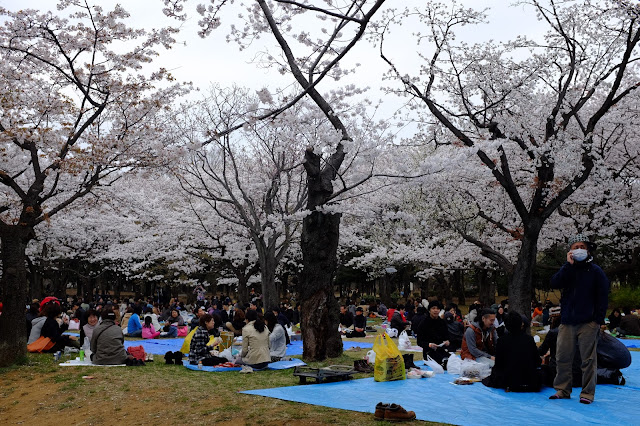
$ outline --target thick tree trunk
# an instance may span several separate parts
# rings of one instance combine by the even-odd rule
[[[466,304],[464,288],[464,275],[463,271],[459,270],[455,270],[453,276],[453,288],[455,296],[459,305],[464,305]]]
[[[514,268],[512,277],[509,283],[509,310],[518,312],[525,315],[530,315],[532,287],[532,279],[536,263],[537,249],[537,243],[539,235],[539,230],[536,232],[525,233],[519,253],[517,262]]]
[[[26,345],[27,341],[25,315],[25,305],[28,296],[27,287],[26,248],[34,230],[17,225],[8,225],[0,224],[1,255],[2,263],[2,277],[0,281],[3,291],[3,311],[0,317],[0,367],[8,366],[26,356]]]
[[[302,315],[301,324],[303,340],[303,359],[308,360],[322,360],[327,357],[334,358],[342,355],[342,340],[338,332],[339,316],[339,307],[333,291],[333,280],[335,275],[337,260],[337,251],[339,236],[340,214],[327,214],[314,211],[304,218],[301,245],[303,260],[303,269],[301,276],[300,296],[302,305]]]
[[[491,293],[491,288],[490,281],[488,277],[488,272],[486,269],[476,270],[476,275],[479,288],[479,294],[478,298],[481,303],[486,307],[488,307],[495,303],[495,295]]]

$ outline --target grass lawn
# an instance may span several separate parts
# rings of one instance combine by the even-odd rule
[[[142,367],[60,367],[54,362],[52,354],[29,354],[25,364],[0,370],[0,415],[3,424],[47,425],[108,424],[146,425],[151,424],[205,424],[236,425],[240,424],[291,425],[333,424],[338,425],[383,425],[387,422],[374,421],[372,414],[327,408],[237,393],[244,390],[298,385],[298,379],[293,376],[293,370],[269,371],[241,374],[237,372],[207,373],[192,371],[180,366],[166,365],[162,356],[155,356],[155,361]],[[318,367],[336,364],[353,365],[353,360],[363,358],[368,349],[345,352],[341,357],[309,365]],[[429,424],[416,420],[407,424]],[[357,373],[356,379],[371,376]],[[381,395],[381,400],[392,402],[389,398]],[[421,354],[415,354],[417,359],[421,359]],[[87,380],[84,376],[94,377]]]

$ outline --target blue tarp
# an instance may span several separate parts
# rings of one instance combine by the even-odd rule
[[[634,349],[640,348],[640,340],[636,339],[619,339],[620,341],[624,343],[627,348],[636,348]]]
[[[190,370],[212,372],[240,371],[242,367],[221,367],[203,366],[199,369],[197,365],[190,365],[187,360],[183,360],[183,365]],[[281,361],[270,363],[266,367],[267,370],[280,370],[293,368],[297,366],[303,366],[308,365],[299,359],[295,359],[290,361]]]
[[[286,355],[291,356],[302,355],[303,351],[303,346],[302,341],[292,341],[287,347]],[[343,349],[347,350],[354,347],[359,347],[363,349],[369,349],[373,347],[373,343],[365,342],[352,341],[344,339],[343,342]]]
[[[578,403],[579,388],[574,389],[572,399],[551,401],[547,398],[555,392],[552,388],[545,388],[539,393],[508,393],[503,390],[489,388],[479,383],[464,386],[452,385],[455,375],[439,374],[433,378],[415,379],[391,382],[375,382],[372,378],[332,383],[306,385],[247,391],[241,393],[258,395],[328,407],[373,413],[379,401],[398,403],[408,410],[414,410],[419,420],[474,426],[502,424],[521,425],[632,424],[640,418],[640,352],[632,352],[633,361],[629,368],[622,370],[626,380],[626,386],[598,385],[594,404],[586,405]]]
[[[180,351],[184,341],[184,338],[166,338],[168,339],[129,340],[125,340],[124,345],[125,349],[134,346],[138,346],[142,345],[146,353],[150,353],[156,355],[163,355],[169,351],[173,352]]]
[[[125,340],[124,344],[126,348],[133,346],[138,346],[143,345],[145,352],[157,355],[163,355],[169,351],[180,351],[185,338],[174,338],[172,339]],[[291,356],[302,355],[302,341],[292,341],[290,345],[288,345],[286,355]],[[364,349],[372,348],[373,344],[372,343],[343,340],[343,348],[346,350],[353,347],[360,347]]]

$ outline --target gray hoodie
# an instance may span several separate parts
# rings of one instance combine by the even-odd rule
[[[32,326],[31,330],[27,344],[30,344],[36,341],[41,335],[41,331],[45,321],[47,320],[46,316],[42,316],[34,319],[31,321]]]

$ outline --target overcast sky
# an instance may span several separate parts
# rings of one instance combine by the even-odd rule
[[[237,45],[225,41],[225,30],[230,20],[223,20],[223,25],[204,40],[197,35],[199,15],[195,11],[195,6],[207,0],[193,0],[186,5],[190,19],[182,25],[182,31],[175,37],[181,42],[169,51],[163,51],[154,64],[169,69],[179,81],[191,81],[196,86],[205,89],[212,83],[217,83],[224,87],[235,84],[256,89],[267,87],[273,89],[291,84],[291,77],[283,77],[274,69],[260,69],[252,62],[257,50],[238,51]],[[489,7],[489,24],[478,27],[468,27],[459,33],[459,39],[469,42],[510,39],[519,33],[540,34],[542,26],[536,20],[530,9],[526,12],[522,6],[510,7],[508,0],[463,0],[464,5],[478,9]],[[163,4],[161,0],[129,0],[120,2],[131,15],[130,26],[150,28],[168,25],[177,26],[178,22],[163,15],[162,10]],[[377,88],[380,84],[381,76],[385,68],[376,50],[363,40],[360,47],[346,58],[350,62],[363,64],[356,77],[358,83]],[[397,61],[406,65],[407,71],[418,63],[416,52],[418,47],[408,41],[412,32],[425,29],[405,27],[395,33],[390,41],[396,43],[394,48],[389,50]],[[55,9],[55,0],[0,0],[0,4],[9,9],[32,8],[42,10]],[[423,4],[424,0],[388,0],[389,6],[407,6],[411,4]],[[108,9],[118,2],[111,0],[99,0],[99,4]],[[259,42],[274,45],[275,41],[265,37]]]

